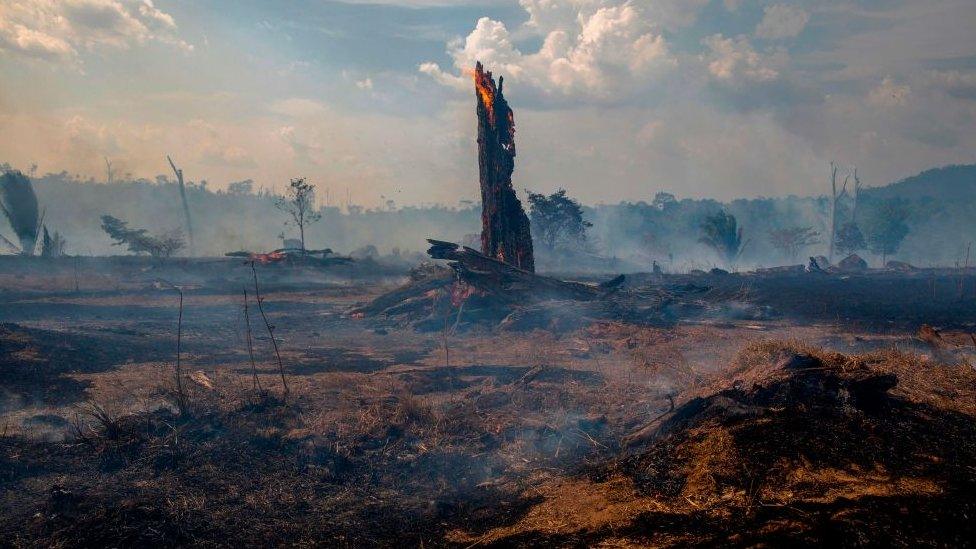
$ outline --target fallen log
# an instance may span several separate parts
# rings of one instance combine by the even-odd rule
[[[536,274],[488,256],[470,248],[443,241],[428,239],[431,246],[427,254],[436,259],[447,260],[456,273],[459,280],[504,301],[523,304],[530,302],[552,299],[582,301],[589,301],[602,299],[616,291],[626,278],[622,275],[600,285],[594,285],[562,280]]]

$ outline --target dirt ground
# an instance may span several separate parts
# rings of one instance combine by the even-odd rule
[[[386,269],[327,272],[257,267],[262,304],[280,353],[281,369],[254,294],[253,272],[240,261],[154,263],[68,260],[53,265],[0,263],[0,537],[11,546],[280,545],[396,546],[645,546],[818,544],[849,546],[971,544],[976,482],[976,338],[976,280],[971,273],[802,277],[633,277],[628,284],[699,284],[713,297],[709,314],[675,315],[667,326],[601,322],[570,331],[507,331],[467,324],[427,333],[346,313],[399,284],[405,274]],[[178,322],[180,339],[180,384],[176,375]]]

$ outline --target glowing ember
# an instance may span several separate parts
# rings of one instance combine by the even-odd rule
[[[496,93],[496,88],[490,71],[485,72],[481,63],[477,62],[475,70],[471,72],[475,84],[475,88],[480,101],[485,107],[488,113],[490,122],[494,125],[494,104]]]

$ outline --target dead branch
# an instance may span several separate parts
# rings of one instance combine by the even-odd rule
[[[187,198],[182,169],[177,168],[168,154],[167,159],[176,176],[179,188],[186,224],[190,247],[190,256],[194,255],[195,250],[194,245],[194,234],[192,226],[191,217]]]
[[[178,408],[181,415],[186,415],[187,411],[187,400],[183,382],[183,378],[181,360],[182,322],[183,314],[183,292],[181,287],[173,286],[179,293],[179,310],[175,373],[176,377],[177,399]]]
[[[249,318],[249,308],[246,287],[243,287],[243,310],[246,327],[246,341],[251,367],[253,388],[259,391],[264,391],[261,387],[257,372],[253,349],[252,335],[252,331]]]
[[[283,399],[287,399],[289,393],[289,389],[280,353],[276,339],[274,335],[274,327],[268,319],[263,307],[263,299],[260,294],[255,265],[251,262],[251,267],[255,290],[255,296],[261,316],[265,324],[270,337],[275,354],[281,379],[283,386]]]

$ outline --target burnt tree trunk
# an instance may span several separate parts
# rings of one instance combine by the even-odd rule
[[[497,88],[490,72],[485,72],[479,61],[474,74],[477,102],[479,158],[479,176],[483,209],[481,242],[483,254],[530,272],[534,272],[534,259],[529,220],[513,189],[512,182],[515,155],[513,114],[502,93],[503,79],[499,78]]]

